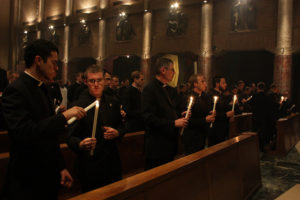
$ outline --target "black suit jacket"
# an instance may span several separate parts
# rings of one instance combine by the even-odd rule
[[[158,80],[154,79],[145,87],[142,93],[142,107],[143,117],[146,125],[145,136],[145,152],[146,158],[157,159],[162,159],[171,157],[176,155],[177,151],[178,134],[178,130],[175,126],[175,121],[178,117],[177,118],[176,110],[175,101],[169,97],[167,90],[163,88],[163,84]]]
[[[0,92],[3,92],[6,87],[7,87],[8,83],[8,81],[6,71],[0,68]]]
[[[131,85],[125,89],[122,100],[123,107],[126,113],[126,125],[128,129],[129,132],[145,130],[144,122],[142,117],[141,102],[141,91]]]
[[[8,131],[10,143],[10,157],[5,188],[6,195],[10,197],[9,199],[38,199],[42,196],[47,199],[56,199],[56,195],[59,185],[60,176],[59,172],[64,168],[57,135],[62,134],[65,130],[66,120],[62,114],[54,115],[53,103],[46,92],[48,91],[44,83],[40,86],[38,81],[23,72],[19,78],[5,89],[3,96],[3,111],[8,127]]]
[[[122,118],[120,112],[120,104],[112,97],[104,94],[101,98],[98,116],[96,132],[96,137],[97,141],[96,148],[94,152],[94,156],[90,157],[90,151],[81,150],[79,147],[79,143],[86,138],[91,137],[93,125],[95,108],[93,108],[87,112],[87,116],[78,121],[70,128],[69,133],[68,146],[77,153],[79,161],[79,176],[82,186],[84,192],[94,189],[121,179],[121,166],[118,148],[116,141],[125,134],[126,131],[122,124]],[[86,107],[95,101],[95,97],[91,96],[87,90],[85,90],[80,97],[74,104],[82,107]],[[118,130],[121,137],[111,140],[106,140],[103,136],[103,126],[108,126]]]

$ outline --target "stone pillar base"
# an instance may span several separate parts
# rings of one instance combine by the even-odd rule
[[[280,91],[282,93],[286,91],[288,91],[289,95],[291,93],[292,71],[292,55],[275,55],[274,72],[274,83],[277,84]]]
[[[211,88],[212,86],[212,80],[213,78],[211,66],[212,64],[212,57],[210,56],[199,56],[199,60],[200,68],[199,67],[198,72],[202,74],[205,78],[207,83],[208,88]]]

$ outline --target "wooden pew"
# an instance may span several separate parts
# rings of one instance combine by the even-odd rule
[[[75,167],[75,161],[76,157],[74,153],[68,148],[67,144],[61,144],[60,146],[63,156],[65,160],[66,167],[75,179],[76,181],[76,175],[74,165]],[[7,152],[3,153],[0,153],[0,191],[2,188],[4,183],[8,165],[9,157],[9,153]],[[77,182],[75,182],[73,187],[69,190],[70,189],[63,189],[60,191],[60,195],[64,198],[61,199],[65,199],[69,197],[74,196],[74,194],[79,194],[79,183]]]
[[[249,131],[252,129],[252,113],[244,113],[242,114],[236,115],[234,116],[234,120],[230,121],[229,126],[229,138],[232,138],[237,136],[244,132]]]
[[[117,182],[81,195],[71,198],[71,200],[89,200],[112,199],[140,200],[141,199],[153,200],[168,199],[177,200],[188,199],[235,200],[247,199],[261,184],[259,160],[258,137],[254,134],[250,133],[241,135],[206,149],[158,167],[127,178]]]
[[[120,157],[122,165],[122,171],[123,175],[128,176],[143,171],[144,167],[145,158],[144,151],[144,131],[139,131],[141,132],[127,133],[118,144],[119,151],[120,153]]]
[[[9,151],[9,142],[8,135],[7,131],[0,131],[0,153],[4,153]]]
[[[284,155],[288,153],[296,144],[300,139],[300,113],[296,113],[289,116],[285,118],[282,118],[277,121],[277,131],[276,146],[275,151],[269,153],[271,153],[280,155]]]

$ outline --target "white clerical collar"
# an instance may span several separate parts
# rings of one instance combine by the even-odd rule
[[[39,82],[38,86],[40,87],[43,83],[43,81],[42,81],[31,74],[27,71],[24,71],[25,74],[26,72],[26,74]]]

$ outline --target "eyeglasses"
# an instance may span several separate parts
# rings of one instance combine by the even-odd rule
[[[87,80],[88,82],[88,83],[93,84],[97,83],[95,82],[99,83],[104,80],[101,78],[99,79],[91,79]]]

